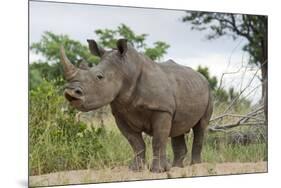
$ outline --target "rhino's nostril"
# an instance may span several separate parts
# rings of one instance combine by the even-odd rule
[[[75,92],[76,94],[81,96],[83,94],[81,89],[77,88],[79,89],[75,89]]]

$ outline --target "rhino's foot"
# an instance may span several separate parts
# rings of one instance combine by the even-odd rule
[[[172,166],[174,167],[178,167],[183,168],[184,167],[183,162],[183,160],[179,160],[181,161],[174,161]]]
[[[201,163],[201,159],[200,158],[196,158],[191,160],[191,165]]]
[[[161,161],[157,159],[158,160],[153,160],[152,167],[150,169],[151,172],[155,173],[159,173],[167,171],[169,171],[169,170],[171,167],[169,163],[168,164],[167,160],[163,160],[163,158]]]
[[[176,153],[173,163],[173,165],[171,166],[176,167],[182,167],[180,168],[184,167],[183,163],[185,156],[186,152],[181,155],[179,155]]]
[[[129,169],[133,171],[141,171],[143,170],[145,166],[145,162],[144,159],[137,157],[136,157],[131,164],[130,163]]]
[[[184,167],[183,162],[185,157],[187,153],[186,141],[185,140],[185,136],[184,134],[176,137],[172,137],[171,141],[172,145],[172,147],[174,155],[173,167]]]

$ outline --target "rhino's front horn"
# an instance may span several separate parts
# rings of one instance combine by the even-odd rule
[[[63,66],[64,73],[66,80],[70,80],[72,78],[77,74],[78,70],[69,60],[67,57],[63,46],[60,47],[61,62]]]

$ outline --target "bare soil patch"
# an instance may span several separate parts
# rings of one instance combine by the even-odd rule
[[[29,186],[46,186],[55,185],[70,184],[93,183],[106,182],[139,180],[158,179],[174,178],[185,177],[203,176],[214,175],[220,175],[235,174],[252,173],[267,172],[267,162],[247,163],[240,163],[233,162],[229,163],[219,163],[217,164],[205,163],[188,166],[184,168],[171,168],[169,172],[161,173],[152,173],[147,170],[140,172],[132,172],[126,166],[116,167],[112,169],[92,170],[91,169],[85,170],[65,171],[47,174],[42,175],[38,176],[30,176]]]

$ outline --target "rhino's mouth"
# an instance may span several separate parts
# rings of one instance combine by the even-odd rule
[[[64,95],[65,95],[65,97],[70,103],[72,105],[75,107],[76,107],[80,106],[83,102],[83,100],[79,97],[74,96],[69,94],[69,93],[66,92]]]

